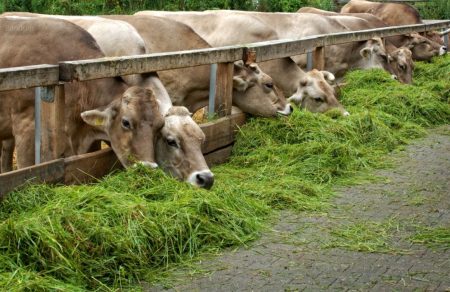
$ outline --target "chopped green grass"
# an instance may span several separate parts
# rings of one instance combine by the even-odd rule
[[[327,248],[335,248],[337,247],[355,251],[390,253],[400,252],[392,246],[392,231],[396,229],[395,224],[391,221],[381,222],[365,221],[361,222],[353,223],[333,229],[330,234],[334,237],[330,241],[323,246]]]
[[[421,227],[417,229],[414,235],[409,238],[410,241],[414,243],[423,244],[431,248],[449,250],[450,248],[450,226],[443,227]]]
[[[296,110],[292,116],[278,119],[251,118],[240,130],[230,162],[213,168],[217,181],[211,191],[198,189],[177,181],[161,172],[142,168],[132,169],[112,174],[96,184],[81,186],[29,186],[10,194],[0,205],[0,287],[10,290],[90,290],[129,289],[138,286],[140,281],[151,281],[163,270],[206,251],[244,244],[258,237],[273,210],[280,209],[315,212],[322,211],[328,207],[333,185],[347,183],[362,171],[387,165],[385,154],[425,134],[424,127],[448,123],[450,119],[449,88],[450,55],[427,63],[417,63],[414,85],[406,86],[393,81],[388,74],[378,70],[350,72],[346,78],[347,85],[342,90],[342,101],[351,115],[345,118]],[[372,236],[363,227],[357,232],[349,233],[349,237]]]

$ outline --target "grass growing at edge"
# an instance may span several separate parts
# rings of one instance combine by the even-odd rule
[[[102,290],[135,288],[139,281],[151,281],[163,269],[208,250],[243,244],[258,237],[267,219],[275,209],[305,210],[314,212],[327,208],[333,185],[350,182],[361,171],[386,165],[385,154],[424,134],[424,127],[450,122],[449,85],[450,55],[428,64],[417,63],[413,87],[399,84],[382,71],[357,71],[349,73],[346,78],[348,85],[342,89],[342,101],[351,114],[348,118],[310,113],[298,110],[288,117],[277,119],[252,118],[240,131],[230,162],[213,168],[217,181],[211,191],[200,190],[179,182],[159,171],[137,168],[112,174],[96,184],[80,186],[30,186],[12,193],[0,205],[0,287],[12,290]],[[362,228],[353,235],[365,235]]]

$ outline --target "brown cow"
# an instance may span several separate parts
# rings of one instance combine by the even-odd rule
[[[151,166],[155,166],[154,147],[154,136],[163,125],[163,118],[159,112],[159,107],[152,91],[134,87],[127,90],[127,85],[116,77],[77,83],[65,83],[66,100],[65,113],[65,132],[67,139],[65,155],[86,153],[95,140],[102,139],[111,141],[112,147],[123,165],[129,166],[139,162]],[[43,63],[55,64],[61,61],[97,58],[104,56],[93,37],[78,26],[63,20],[14,17],[0,17],[0,34],[2,38],[0,45],[0,67],[11,67],[31,65]],[[1,124],[0,140],[14,139],[17,150],[17,166],[20,168],[34,164],[34,91],[29,89],[0,92],[1,106],[0,126]]]
[[[183,22],[189,26],[212,46],[223,46],[249,43],[267,40],[279,39],[277,33],[267,25],[260,21],[241,15],[231,15],[224,17],[214,13],[202,12],[189,12],[183,13],[159,11],[141,11],[135,15],[155,16],[159,16]],[[291,58],[283,58],[259,63],[259,66],[273,78],[274,84],[280,88],[286,96],[292,96],[297,94],[301,89],[300,81],[309,74],[311,78],[319,78],[318,75],[307,73],[300,69]],[[322,112],[332,108],[339,108],[343,114],[349,114],[337,100],[331,85],[328,85],[331,90],[327,90],[327,94],[333,94],[323,101],[333,100],[334,102],[316,107]],[[317,83],[312,83],[307,86],[315,86]]]
[[[341,8],[341,13],[369,13],[378,17],[388,25],[393,26],[413,24],[423,24],[423,22],[418,11],[412,6],[406,3],[384,3],[361,0],[351,0]],[[448,49],[444,45],[443,41],[439,33],[435,31],[425,32],[424,36],[442,46],[444,50]]]
[[[387,37],[386,40],[386,49],[390,52],[395,50],[401,47],[405,47],[411,50],[413,59],[422,61],[431,60],[432,57],[442,55],[446,52],[446,48],[439,43],[415,33],[415,34],[402,35]],[[303,7],[297,12],[304,13],[305,12],[329,16],[337,19],[353,30],[357,30],[366,29],[386,27],[388,25],[375,15],[367,13],[337,13],[310,7]],[[345,21],[346,16],[357,17],[366,21]],[[403,79],[398,76],[399,80]]]
[[[257,64],[245,64],[236,61],[234,68],[233,85],[233,104],[245,112],[259,116],[265,116],[288,115],[292,112],[292,108],[284,97],[273,85],[272,78],[261,70]],[[153,52],[166,52],[208,48],[212,47],[188,26],[180,22],[165,18],[149,16],[133,16],[117,15],[105,17],[128,22],[136,29],[144,40],[148,51]],[[174,105],[184,105],[194,112],[208,104],[210,66],[206,65],[158,72],[171,97]]]
[[[412,59],[412,52],[407,48],[414,48],[410,46],[397,48],[390,40],[396,40],[398,41],[401,36],[396,37],[385,38],[385,48],[389,58],[390,71],[396,79],[403,83],[410,84],[412,83],[412,73],[414,66]],[[372,14],[362,13],[339,13],[322,10],[311,7],[304,7],[298,10],[298,13],[312,13],[317,14],[335,19],[340,23],[352,30],[363,30],[387,26],[382,21]]]

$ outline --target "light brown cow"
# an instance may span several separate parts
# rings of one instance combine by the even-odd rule
[[[389,59],[390,71],[396,79],[403,83],[410,84],[412,83],[412,73],[414,66],[411,51],[406,47],[402,47],[398,48],[391,42],[391,38],[385,38],[385,49]],[[335,19],[340,23],[352,30],[363,30],[387,26],[382,21],[372,14],[362,13],[353,14],[349,13],[342,14],[318,9],[311,7],[303,7],[297,11],[300,13],[312,13],[321,15]],[[394,37],[397,39],[400,37]]]
[[[336,19],[324,16],[304,13],[268,13],[224,10],[213,12],[227,15],[238,13],[249,17],[253,17],[263,22],[274,29],[280,38],[287,38],[294,39],[308,36],[347,31],[351,30],[345,24]],[[366,69],[373,68],[382,68],[392,73],[383,42],[377,37],[367,41],[353,42],[339,45],[329,46],[325,47],[325,69],[333,73],[337,78],[341,78],[345,72],[351,69],[358,68]],[[297,64],[303,68],[306,68],[306,55],[301,55],[292,57]]]
[[[224,17],[214,13],[198,12],[190,12],[182,13],[158,11],[140,11],[138,15],[160,16],[182,22],[188,25],[211,45],[216,46],[221,46],[243,44],[267,40],[279,39],[277,33],[267,25],[260,21],[240,15],[228,15]],[[301,90],[300,82],[306,76],[313,78],[321,78],[316,75],[304,72],[293,62],[291,58],[283,58],[270,61],[258,63],[262,70],[272,77],[275,85],[279,87],[286,96],[292,96]],[[335,102],[316,107],[322,112],[335,107],[341,110],[343,114],[349,114],[337,100],[331,85],[328,85],[329,89],[326,93],[331,94],[325,101],[334,100]],[[316,83],[311,83],[310,86],[315,86]]]
[[[102,139],[111,141],[113,149],[124,166],[129,166],[135,163],[142,163],[151,166],[155,166],[154,147],[154,135],[164,125],[153,91],[137,88],[131,88],[126,91],[127,87],[123,82],[115,78],[104,79],[77,83],[69,83],[65,85],[66,99],[65,114],[66,120],[65,131],[67,138],[66,155],[85,153],[95,140]],[[94,39],[84,30],[64,20],[14,17],[0,17],[0,28],[2,39],[0,46],[0,68],[31,65],[42,63],[55,64],[59,61],[98,58],[104,56]],[[17,150],[17,166],[20,168],[34,164],[34,90],[15,90],[0,93],[2,115],[0,119],[1,128],[0,140],[14,139]],[[94,127],[85,123],[83,119],[94,124]]]
[[[393,26],[413,24],[423,24],[423,22],[418,11],[412,6],[406,3],[384,3],[361,0],[351,0],[341,8],[341,13],[369,13],[375,15],[388,25]],[[427,38],[441,45],[443,50],[447,50],[439,33],[435,31],[431,31],[422,34]]]
[[[272,78],[266,74],[255,64],[243,64],[243,62],[236,62],[234,67],[233,86],[233,104],[245,112],[259,116],[265,116],[288,115],[292,112],[292,108],[281,93],[273,85]],[[165,18],[148,16],[131,16],[118,15],[106,17],[127,22],[133,26],[144,39],[147,49],[152,52],[166,52],[207,48],[212,47],[188,26],[180,22]],[[174,105],[184,105],[194,112],[208,104],[210,66],[197,66],[188,68],[161,71],[159,74],[170,95]]]
[[[418,34],[410,34],[406,35],[402,35],[387,37],[386,40],[386,48],[389,53],[401,47],[405,47],[411,50],[413,59],[422,61],[431,60],[432,57],[444,54],[446,52],[446,48],[439,43]],[[337,13],[309,7],[303,7],[298,12],[303,13],[305,12],[318,14],[340,19],[339,21],[345,23],[345,25],[354,30],[377,28],[389,26],[375,15],[367,13]],[[351,16],[363,19],[364,21],[345,21],[345,17],[342,16]],[[403,79],[399,75],[399,80]]]

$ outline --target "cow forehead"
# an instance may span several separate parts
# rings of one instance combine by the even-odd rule
[[[183,137],[183,139],[192,139],[201,141],[205,139],[205,135],[198,125],[194,122],[190,116],[184,116],[172,115],[170,116],[166,116],[164,125],[163,130],[166,135],[171,135],[179,137]]]

